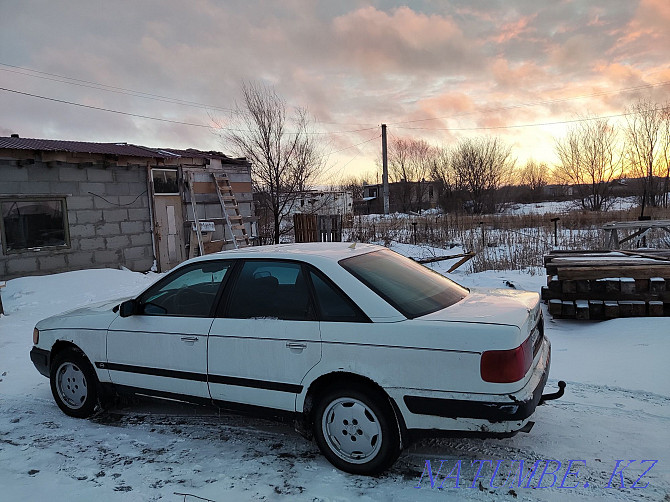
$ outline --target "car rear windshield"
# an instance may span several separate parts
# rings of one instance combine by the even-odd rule
[[[345,259],[339,261],[340,265],[366,285],[409,319],[428,314],[448,307],[460,301],[468,294],[468,290],[443,276],[409,259],[389,250],[385,249]]]

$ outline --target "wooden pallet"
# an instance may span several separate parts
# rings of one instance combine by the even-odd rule
[[[547,272],[547,286],[542,288],[542,299],[548,303],[550,314],[555,317],[583,319],[605,319],[617,317],[658,316],[670,315],[670,250],[645,250],[636,251],[612,251],[606,250],[584,251],[553,251],[543,258]]]

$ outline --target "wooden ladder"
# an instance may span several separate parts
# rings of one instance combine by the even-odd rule
[[[231,236],[231,241],[235,249],[242,247],[249,246],[249,237],[243,222],[243,218],[240,212],[238,204],[229,180],[225,173],[212,173],[218,197],[222,207],[223,217],[225,218],[226,224]]]

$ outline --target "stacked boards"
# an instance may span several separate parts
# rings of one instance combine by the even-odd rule
[[[616,250],[576,251],[554,250],[543,258],[547,274],[547,286],[542,288],[542,299],[548,303],[549,311],[552,317],[584,319],[604,319],[620,317],[663,316],[670,316],[670,250],[645,249],[633,251]]]

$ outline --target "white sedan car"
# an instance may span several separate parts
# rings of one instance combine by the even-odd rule
[[[313,436],[322,452],[336,467],[352,473],[377,474],[391,465],[411,438],[443,432],[505,436],[531,429],[529,419],[541,399],[550,364],[550,344],[544,333],[538,294],[513,290],[471,292],[448,279],[385,248],[371,244],[317,243],[246,248],[188,259],[135,298],[79,309],[40,321],[35,328],[31,359],[40,372],[50,378],[53,397],[63,412],[74,417],[89,417],[116,394],[140,394],[276,415],[291,414],[301,431]]]

